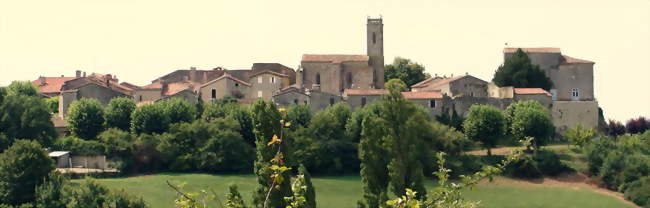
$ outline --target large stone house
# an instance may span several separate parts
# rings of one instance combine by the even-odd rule
[[[78,77],[64,82],[60,89],[59,102],[59,115],[64,118],[67,113],[70,104],[75,101],[84,98],[90,98],[98,100],[104,106],[108,105],[111,99],[118,97],[132,97],[133,89],[119,83],[117,78],[110,74],[105,74],[107,75],[93,73],[92,75]]]

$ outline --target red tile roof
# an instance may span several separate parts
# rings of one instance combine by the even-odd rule
[[[77,79],[74,77],[42,77],[45,79],[45,83],[41,83],[41,79],[40,78],[31,82],[35,85],[38,87],[40,93],[59,93],[61,92],[61,88],[65,82],[70,80]]]
[[[517,94],[544,94],[548,96],[551,96],[551,94],[547,91],[541,88],[514,88],[514,93]]]
[[[379,95],[388,94],[388,90],[382,89],[346,89],[344,92],[345,95]]]
[[[539,47],[541,48],[521,48],[525,53],[561,53],[560,50],[560,48],[544,47]],[[503,53],[515,53],[519,48],[504,48]]]
[[[416,84],[411,87],[413,87],[417,88],[430,87],[436,87],[441,86],[468,76],[470,75],[461,75],[463,76],[459,76],[447,78],[440,78],[442,77],[432,78],[428,79],[428,83],[425,83],[426,80],[422,82]]]
[[[592,63],[592,64],[595,62],[591,61],[585,60],[574,58],[569,56],[563,55],[563,57],[565,61],[565,63],[569,64],[576,63]]]
[[[369,57],[366,55],[352,55],[330,54],[304,54],[302,57],[302,62],[330,62],[334,63],[351,62],[365,62],[369,61]]]
[[[403,95],[405,99],[439,99],[443,97],[440,91],[423,91],[419,92],[402,92],[402,96]]]
[[[187,88],[192,88],[192,90],[194,90],[193,88],[201,85],[199,83],[191,82],[176,82],[174,83],[169,83],[167,86],[166,90],[162,92],[163,95],[168,96],[173,95],[184,90],[189,89]]]

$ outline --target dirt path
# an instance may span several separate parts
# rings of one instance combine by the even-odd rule
[[[519,149],[523,149],[526,147],[501,147],[497,148],[494,148],[491,150],[493,155],[505,155],[512,151],[512,150]],[[466,154],[475,155],[487,155],[487,150],[474,150],[476,151],[472,151],[466,152]],[[550,146],[545,146],[542,148],[557,149],[564,149],[568,148],[567,145],[548,145]]]
[[[606,189],[600,187],[590,182],[589,178],[585,175],[580,173],[574,173],[551,178],[538,179],[530,180],[519,180],[502,177],[498,177],[494,179],[491,183],[495,184],[498,185],[506,185],[528,187],[557,187],[566,188],[577,189],[581,188],[590,190],[595,192],[601,194],[609,196],[616,198],[625,203],[633,207],[640,207],[629,201],[625,200],[622,193],[616,192]],[[486,180],[485,180],[480,183],[485,184],[490,183]]]

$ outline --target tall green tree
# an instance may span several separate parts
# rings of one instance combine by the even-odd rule
[[[279,144],[284,160],[291,161],[291,151],[289,148],[290,144],[289,139],[284,137],[283,130],[280,122],[282,118],[280,113],[273,103],[264,101],[260,99],[253,103],[251,109],[254,133],[256,140],[256,150],[257,156],[254,165],[254,171],[257,176],[257,181],[259,185],[253,195],[253,205],[258,208],[264,207],[266,196],[271,187],[268,203],[268,207],[277,208],[285,207],[286,203],[283,197],[287,197],[292,196],[290,178],[289,172],[283,172],[280,177],[286,179],[275,185],[278,187],[272,187],[273,181],[274,180],[271,176],[273,173],[271,160],[275,158],[277,154],[277,145],[270,145],[273,137],[285,139]]]
[[[306,188],[304,196],[306,201],[306,208],[316,208],[316,194],[315,189],[311,181],[311,176],[308,171],[306,167],[301,164],[299,167],[298,171],[298,175],[302,175],[304,179],[304,184]]]
[[[121,98],[115,98],[111,100],[105,110],[105,114],[106,128],[116,128],[125,131],[129,131],[130,126],[131,122],[131,115],[136,108],[136,104],[132,99],[119,97]]]
[[[37,97],[39,95],[38,90],[31,82],[27,81],[14,81],[7,87],[8,89],[7,95],[21,95]]]
[[[92,140],[96,139],[97,135],[104,130],[104,114],[102,106],[97,99],[93,99],[83,98],[76,101],[71,104],[70,105],[66,119],[67,121],[67,126],[71,133],[83,139]]]
[[[131,132],[138,134],[145,133],[150,134],[152,133],[161,134],[168,130],[170,122],[170,119],[163,106],[159,104],[152,104],[139,107],[132,113],[131,122]]]
[[[163,107],[165,112],[169,117],[170,123],[191,122],[195,119],[196,111],[195,106],[190,105],[187,101],[179,98],[171,98],[160,103]]]
[[[472,105],[470,108],[466,119],[463,124],[465,134],[470,139],[481,143],[482,146],[487,149],[487,154],[491,156],[491,150],[506,133],[506,120],[502,112],[498,108],[488,105]]]
[[[0,204],[17,205],[34,201],[36,188],[43,183],[45,179],[54,169],[54,162],[47,154],[41,145],[37,141],[18,140],[8,149],[4,153],[0,154]]]
[[[310,110],[310,106],[306,104],[301,104],[297,105],[294,105],[288,108],[287,111],[287,120],[292,123],[291,127],[292,131],[299,127],[307,127],[312,117],[311,111]]]
[[[44,183],[40,185],[36,188],[36,198],[34,203],[36,208],[62,208],[66,207],[67,199],[66,193],[70,190],[65,186],[67,179],[62,175],[56,172],[52,172],[44,179]]]
[[[522,139],[526,137],[533,137],[532,145],[536,152],[539,148],[539,147],[546,144],[550,138],[554,135],[555,129],[551,119],[550,113],[545,109],[536,108],[532,107],[518,107],[515,111],[514,116],[510,129],[511,133],[518,138]]]
[[[532,64],[530,59],[527,54],[520,49],[518,49],[510,58],[505,60],[504,64],[500,66],[495,73],[492,81],[499,86],[513,86],[519,88],[541,88],[548,90],[552,87],[553,83],[546,75],[544,71],[538,65]]]
[[[393,61],[393,63],[385,66],[386,71],[384,75],[386,80],[395,79],[399,79],[405,83],[407,87],[409,87],[430,77],[430,75],[425,72],[425,68],[423,65],[414,62],[409,59],[404,58],[400,57],[396,57]]]
[[[49,148],[57,134],[51,119],[49,111],[43,99],[34,96],[16,95],[8,95],[0,105],[0,131],[5,135],[7,140],[4,143],[5,147],[1,147],[0,152],[12,144],[15,139],[32,139]]]

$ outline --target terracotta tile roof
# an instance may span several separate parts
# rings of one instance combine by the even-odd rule
[[[38,87],[40,93],[60,93],[61,91],[61,87],[63,86],[65,82],[70,80],[77,79],[74,77],[42,77],[46,81],[43,83],[41,83],[41,78],[40,78],[36,80],[32,81],[32,84]]]
[[[591,64],[595,63],[592,61],[585,60],[574,58],[569,56],[563,55],[564,61],[564,63],[570,64],[575,63],[593,63]]]
[[[402,92],[402,96],[403,95],[405,99],[439,99],[443,97],[440,91],[423,91],[419,92]]]
[[[251,84],[242,80],[239,79],[233,76],[228,73],[223,73],[225,74],[220,77],[215,79],[205,83],[206,84],[201,85],[201,87],[206,86],[219,80],[226,78],[230,79],[243,85],[247,86],[251,86]]]
[[[463,76],[459,76],[447,78],[443,78],[434,80],[433,82],[428,85],[428,86],[433,87],[438,87],[452,82],[466,77],[470,75],[461,75]]]
[[[365,62],[369,61],[369,57],[366,55],[353,55],[331,54],[304,54],[302,57],[302,62],[330,62],[334,63],[351,62]]]
[[[145,89],[160,89],[162,88],[162,84],[160,80],[156,81],[148,85],[143,86],[142,88]]]
[[[545,47],[542,47],[538,48],[521,48],[525,53],[560,53],[560,48]],[[503,53],[515,53],[519,48],[504,48]]]
[[[259,75],[264,74],[272,74],[278,76],[285,77],[289,77],[288,75],[279,73],[274,71],[269,70],[266,70],[250,75],[250,78],[252,78]]]
[[[429,84],[435,83],[432,81],[439,79],[444,79],[440,77],[431,77],[427,79],[426,79],[411,86],[411,88],[421,88],[431,85]]]
[[[514,93],[517,94],[544,94],[548,96],[551,96],[551,94],[547,91],[541,88],[514,88]]]
[[[379,95],[388,94],[388,90],[384,89],[346,89],[343,94],[346,95]]]
[[[128,88],[133,89],[138,89],[143,88],[139,86],[128,82],[123,82],[119,84],[121,85]]]

